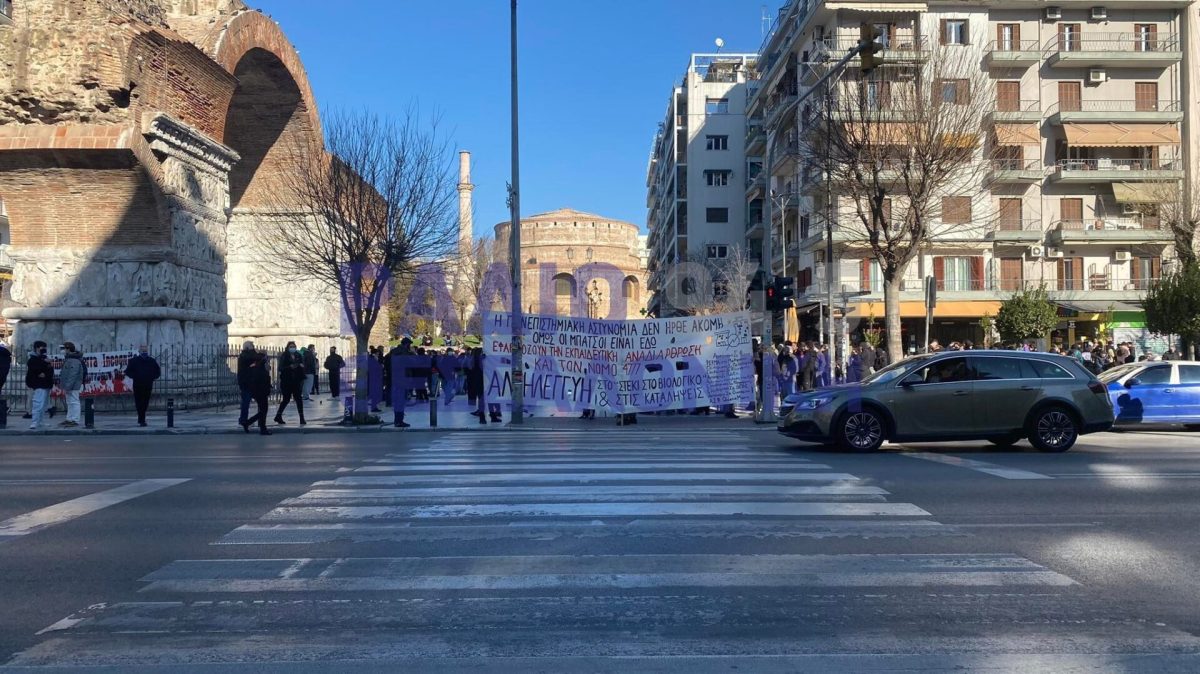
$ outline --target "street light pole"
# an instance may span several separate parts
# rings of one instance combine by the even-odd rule
[[[522,299],[520,195],[519,176],[518,70],[517,31],[517,0],[511,0],[511,167],[510,208],[510,234],[509,249],[512,290],[511,315],[511,368],[510,372],[512,409],[511,424],[523,425],[524,372],[523,367],[523,322]]]

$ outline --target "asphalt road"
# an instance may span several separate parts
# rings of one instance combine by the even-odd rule
[[[1200,661],[1200,433],[1134,433],[1089,435],[1067,455],[995,450],[980,443],[891,446],[879,454],[853,455],[794,443],[765,430],[705,428],[618,428],[599,424],[580,431],[173,437],[9,438],[0,450],[0,671],[183,672],[544,672],[1043,671],[1196,672]]]

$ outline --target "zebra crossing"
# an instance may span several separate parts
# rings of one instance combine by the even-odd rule
[[[968,536],[915,504],[895,501],[879,484],[787,450],[757,447],[753,432],[699,431],[625,433],[524,431],[499,433],[459,432],[347,467],[214,541],[208,558],[176,560],[141,578],[140,601],[91,606],[44,629],[39,642],[8,664],[33,666],[194,664],[464,657],[565,657],[573,654],[658,656],[789,653],[821,648],[819,639],[898,610],[899,621],[934,615],[979,624],[1012,618],[1027,601],[1053,596],[1066,618],[1076,609],[1075,580],[1015,554],[948,552],[948,544]],[[898,552],[900,542],[927,541],[929,553]],[[862,635],[861,649],[878,649],[877,635]]]

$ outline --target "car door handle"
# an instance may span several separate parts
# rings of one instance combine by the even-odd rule
[[[1031,391],[1038,390],[1039,387],[1027,385],[1026,386],[1022,386],[1021,385],[1020,390],[1025,391]]]
[[[966,390],[958,390],[953,392],[954,397],[955,396],[965,396],[970,394],[970,392]]]

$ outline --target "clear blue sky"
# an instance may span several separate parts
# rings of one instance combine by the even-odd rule
[[[527,215],[567,206],[645,225],[645,171],[653,134],[665,111],[670,87],[682,76],[692,52],[713,52],[715,37],[725,39],[724,52],[755,52],[761,41],[762,3],[744,0],[520,0],[519,9],[522,214]],[[247,0],[274,18],[299,50],[320,106],[402,113],[414,101],[426,112],[439,112],[454,145],[472,152],[476,234],[490,233],[493,224],[507,219],[505,184],[509,179],[509,3],[505,0]],[[782,1],[770,0],[765,9],[774,15]]]

